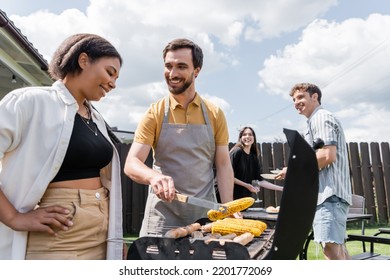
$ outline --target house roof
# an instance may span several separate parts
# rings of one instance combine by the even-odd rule
[[[50,77],[47,71],[48,67],[48,63],[44,58],[28,39],[22,33],[7,16],[5,12],[0,9],[0,99],[6,94],[12,90],[19,87],[28,86],[50,85],[53,81]],[[11,81],[14,75],[16,83]]]
[[[28,39],[22,33],[7,16],[5,12],[0,9],[0,100],[7,94],[14,89],[27,86],[44,86],[51,85],[53,82],[48,73],[48,63],[44,58]],[[121,131],[114,129],[114,133],[118,136],[122,142],[131,141],[133,136],[133,132]],[[13,76],[15,76],[15,82],[13,82]]]

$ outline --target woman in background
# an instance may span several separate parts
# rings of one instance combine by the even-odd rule
[[[237,143],[232,148],[230,151],[230,157],[234,173],[234,199],[238,199],[244,197],[252,196],[252,194],[260,191],[259,187],[261,187],[273,190],[282,191],[283,187],[271,183],[265,180],[261,176],[261,165],[259,159],[259,151],[257,145],[256,135],[252,127],[246,126],[240,130]],[[252,180],[257,180],[257,186],[252,185]]]

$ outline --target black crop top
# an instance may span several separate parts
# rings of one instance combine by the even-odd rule
[[[113,154],[113,149],[111,145],[98,129],[95,123],[90,120],[88,125],[85,119],[83,121],[80,115],[76,114],[74,125],[68,148],[64,160],[60,169],[52,182],[54,182],[98,177],[100,176],[100,169],[106,166],[111,161]]]

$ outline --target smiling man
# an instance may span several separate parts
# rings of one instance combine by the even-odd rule
[[[307,119],[308,128],[304,138],[311,146],[317,138],[324,140],[324,146],[316,151],[316,155],[319,169],[319,191],[317,203],[317,208],[313,223],[314,241],[322,245],[325,258],[330,259],[351,259],[345,246],[346,224],[348,209],[352,202],[350,175],[348,157],[347,146],[341,124],[337,118],[330,112],[322,108],[321,103],[322,94],[320,89],[316,85],[308,83],[302,83],[294,85],[290,92],[295,107],[299,114],[304,115]],[[282,173],[278,174],[277,178],[283,178],[286,171],[285,168]]]
[[[188,39],[176,39],[167,44],[163,52],[164,64],[164,75],[170,94],[150,106],[143,119],[136,130],[135,137],[127,158],[124,171],[133,180],[141,184],[149,185],[149,192],[140,236],[151,235],[161,235],[173,227],[184,226],[194,222],[200,218],[207,217],[207,209],[193,206],[173,200],[176,192],[209,200],[215,201],[213,165],[215,164],[217,173],[218,187],[222,202],[227,202],[233,200],[233,174],[228,151],[228,130],[225,116],[220,108],[199,96],[195,89],[195,81],[199,74],[203,63],[203,54],[200,47]],[[152,147],[154,157],[153,168],[149,168],[144,163]]]

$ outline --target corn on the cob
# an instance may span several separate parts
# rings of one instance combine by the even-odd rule
[[[260,229],[243,225],[223,223],[214,223],[212,227],[212,233],[216,233],[225,234],[234,233],[238,235],[240,235],[246,232],[250,232],[251,233],[255,236],[260,236],[262,232],[261,231]]]
[[[214,223],[229,223],[234,224],[243,225],[251,227],[255,227],[258,228],[263,231],[267,228],[267,226],[264,222],[257,220],[249,219],[245,219],[227,218],[222,219],[224,220],[219,220]]]
[[[267,227],[266,224],[260,221],[253,220],[239,219],[225,219],[220,221],[214,222],[212,225],[212,233],[216,233],[225,234],[234,233],[238,235],[248,232],[252,234],[257,237],[261,235]]]
[[[255,201],[254,198],[250,197],[245,197],[243,198],[234,200],[224,204],[223,205],[227,207],[227,211],[224,213],[220,210],[209,210],[207,214],[208,218],[213,221],[219,220],[229,216],[235,213],[246,209],[252,205],[253,205],[254,201]]]

